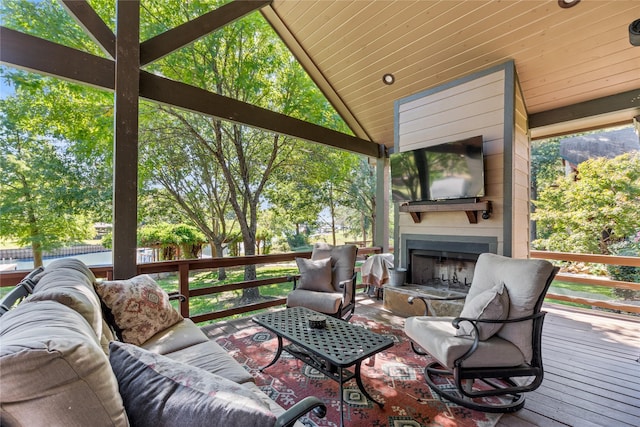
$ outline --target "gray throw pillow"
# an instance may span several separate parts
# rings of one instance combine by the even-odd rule
[[[502,283],[477,295],[469,301],[466,301],[462,311],[459,317],[474,319],[503,320],[507,319],[509,313],[510,303],[508,292],[504,284]],[[499,331],[503,325],[502,323],[478,323],[479,339],[483,341],[488,339]],[[471,336],[473,331],[472,325],[469,322],[463,321],[459,323],[460,328],[456,332],[456,336]]]
[[[332,284],[332,272],[331,259],[329,258],[318,260],[312,260],[304,258],[296,258],[296,262],[301,276],[297,288],[307,290],[323,292],[336,292]]]
[[[141,427],[171,427],[179,425],[188,425],[192,427],[224,427],[273,426],[277,418],[270,410],[269,406],[250,390],[232,381],[194,366],[188,365],[130,344],[113,341],[110,345],[110,360],[131,426]]]

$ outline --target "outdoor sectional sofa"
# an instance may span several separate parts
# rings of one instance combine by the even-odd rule
[[[255,385],[253,377],[220,346],[211,340],[189,319],[184,319],[171,306],[168,295],[148,276],[140,276],[124,281],[97,281],[91,271],[80,261],[73,259],[56,260],[24,286],[29,288],[33,285],[32,294],[15,307],[4,307],[0,323],[0,425],[5,426],[168,426],[172,425],[207,426],[292,426],[300,416],[315,408],[321,413],[325,406],[315,397],[304,398],[286,412]]]

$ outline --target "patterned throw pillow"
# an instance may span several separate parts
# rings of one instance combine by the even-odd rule
[[[149,275],[140,275],[127,280],[104,281],[95,283],[96,290],[103,302],[111,311],[117,328],[121,329],[123,342],[140,345],[157,333],[183,320],[182,316],[171,306],[168,296]]]
[[[219,427],[274,426],[277,417],[271,412],[267,403],[263,401],[250,390],[232,381],[204,370],[128,344],[113,341],[110,345],[110,360],[131,425],[141,427],[156,427],[186,425],[193,427]]]
[[[466,301],[462,311],[459,317],[474,319],[501,320],[507,319],[509,313],[510,303],[509,295],[504,283],[500,284],[477,295],[470,301]],[[503,325],[502,323],[483,323],[481,322],[477,324],[479,332],[479,339],[483,341],[488,339],[499,331]],[[460,328],[456,332],[456,336],[471,336],[473,328],[469,322],[464,321],[459,323]]]

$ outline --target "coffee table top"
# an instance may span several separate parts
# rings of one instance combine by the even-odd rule
[[[294,307],[283,310],[254,316],[253,321],[295,344],[299,345],[339,367],[348,367],[393,345],[393,338],[372,332],[364,328],[326,315],[326,327],[322,329],[310,329],[308,320],[309,316],[321,314],[303,307]]]

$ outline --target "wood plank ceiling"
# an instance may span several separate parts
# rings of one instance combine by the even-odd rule
[[[394,100],[440,85],[509,60],[514,60],[529,115],[562,109],[571,116],[572,107],[624,93],[622,105],[633,107],[604,121],[611,123],[622,120],[629,121],[640,113],[640,48],[630,45],[628,29],[631,22],[640,18],[640,0],[618,0],[610,1],[582,0],[572,8],[561,8],[556,0],[442,0],[333,1],[315,0],[274,0],[271,6],[261,9],[263,13],[359,137],[393,147]],[[393,72],[395,83],[389,86],[382,83],[382,75]],[[587,125],[583,122],[572,126],[574,130]],[[619,107],[610,102],[612,110]]]

